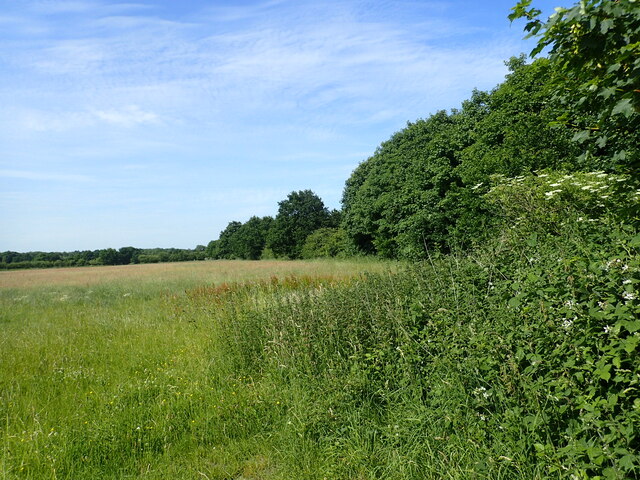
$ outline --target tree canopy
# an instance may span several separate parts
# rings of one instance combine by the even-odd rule
[[[524,29],[539,40],[531,55],[536,56],[548,48],[548,56],[555,72],[551,82],[557,97],[566,108],[559,120],[575,129],[575,140],[584,142],[589,139],[593,140],[586,149],[589,154],[603,155],[610,159],[609,166],[617,166],[626,169],[638,167],[640,118],[640,3],[636,0],[582,0],[569,8],[557,8],[547,21],[540,20],[541,10],[531,7],[532,0],[522,0],[517,3],[509,17],[512,21],[521,18],[528,20]]]

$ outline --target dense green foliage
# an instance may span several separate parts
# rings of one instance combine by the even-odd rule
[[[218,239],[210,242],[206,250],[207,258],[216,259],[243,259],[256,260],[260,258],[265,247],[268,233],[273,223],[273,218],[268,216],[260,218],[254,216],[244,223],[233,221],[229,223],[225,229],[220,234]]]
[[[307,236],[301,251],[301,257],[306,259],[317,258],[324,258],[344,256],[346,249],[346,233],[340,228],[320,228]]]
[[[527,66],[522,58],[514,58],[507,63],[511,71],[504,83],[488,93],[476,91],[459,111],[441,112],[409,125],[380,146],[374,155],[359,165],[347,181],[343,197],[343,226],[356,249],[363,253],[373,253],[386,257],[425,258],[430,250],[442,250],[471,245],[473,240],[486,237],[486,229],[491,220],[476,188],[486,182],[493,173],[514,176],[545,168],[577,168],[571,161],[580,152],[571,141],[571,132],[549,125],[558,113],[549,105],[550,87],[545,81],[551,71],[547,60],[539,60]]]
[[[291,192],[284,201],[279,202],[279,208],[272,227],[269,232],[267,239],[267,246],[277,255],[293,259],[301,257],[303,245],[307,237],[317,229],[335,226],[336,215],[330,212],[319,197],[310,190]]]
[[[559,120],[576,129],[575,138],[583,142],[590,138],[594,140],[587,150],[590,154],[602,156],[608,166],[618,165],[626,169],[637,169],[640,165],[640,119],[640,5],[637,0],[584,0],[569,8],[560,8],[545,22],[539,19],[540,10],[530,7],[532,0],[522,0],[514,7],[511,19],[526,18],[528,22],[525,29],[538,38],[538,44],[531,55],[536,55],[550,46],[549,58],[554,68],[555,75],[550,81],[556,91],[556,98],[566,108]]]

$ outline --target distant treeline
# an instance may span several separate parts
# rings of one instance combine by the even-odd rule
[[[103,265],[119,265],[186,261],[205,260],[205,246],[198,246],[194,249],[161,248],[143,249],[131,247],[123,247],[117,250],[113,248],[67,252],[30,252],[22,253],[7,251],[0,253],[0,269],[43,268],[80,266]]]

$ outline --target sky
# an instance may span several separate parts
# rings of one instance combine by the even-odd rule
[[[376,0],[179,0],[0,0],[0,251],[75,251],[127,246],[192,248],[216,238],[231,220],[246,221],[252,216],[276,215],[279,203],[292,191],[312,189],[329,208],[339,208],[344,183],[356,166],[374,153],[377,146],[407,124],[442,109],[458,108],[475,88],[488,91],[502,81],[507,71],[503,61],[533,48],[533,40],[523,40],[523,22],[510,23],[506,16],[517,0]],[[533,4],[548,14],[559,1],[541,0]]]

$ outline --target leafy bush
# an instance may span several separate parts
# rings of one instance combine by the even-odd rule
[[[346,235],[343,229],[337,228],[321,228],[310,234],[306,239],[301,252],[301,256],[305,259],[334,257],[344,255],[346,248]]]

